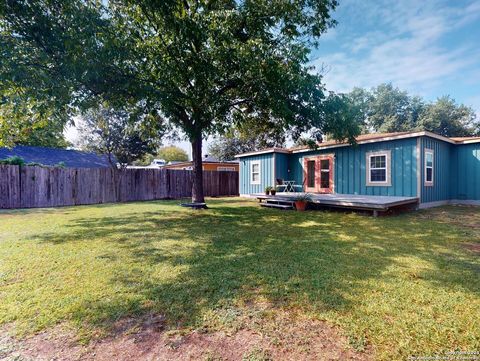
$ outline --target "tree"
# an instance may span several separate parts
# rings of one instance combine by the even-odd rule
[[[336,125],[336,118],[326,116],[323,104],[325,97],[320,76],[313,73],[306,65],[310,48],[317,45],[318,39],[334,23],[329,14],[337,5],[336,0],[255,0],[240,1],[230,0],[213,1],[203,0],[118,0],[114,1],[64,0],[5,0],[0,6],[0,27],[2,34],[2,52],[0,68],[0,77],[8,80],[0,85],[7,88],[17,86],[25,88],[24,96],[43,94],[45,99],[72,110],[91,106],[100,98],[116,106],[123,104],[135,105],[148,114],[158,115],[183,131],[191,143],[194,174],[192,196],[194,202],[204,202],[202,171],[202,138],[224,132],[233,126],[255,121],[259,123],[270,122],[278,129],[290,130],[296,136],[309,129],[327,130],[339,137],[352,139],[351,127],[343,129],[344,123]]]
[[[163,147],[158,150],[157,153],[157,157],[161,159],[163,159],[167,162],[178,161],[188,161],[188,154],[182,149],[178,147],[174,146],[166,146],[168,147]]]
[[[69,144],[65,139],[63,134],[64,128],[64,122],[54,118],[50,109],[39,110],[35,101],[31,100],[26,102],[13,96],[0,96],[1,101],[0,106],[0,147],[11,147],[17,145],[22,145],[41,146],[59,148],[66,148]]]
[[[420,97],[409,95],[406,91],[402,91],[391,84],[382,84],[370,90],[355,87],[347,96],[354,105],[358,107],[361,114],[362,133],[375,132],[394,132],[420,130],[428,130],[446,136],[471,136],[478,133],[480,123],[476,120],[476,114],[472,109],[462,104],[458,105],[453,99],[448,96],[439,97],[435,102],[427,102]]]
[[[369,98],[368,117],[368,125],[376,132],[391,132],[406,131],[414,129],[418,127],[418,120],[423,104],[419,97],[410,97],[406,91],[402,91],[391,84],[382,84],[373,89]]]
[[[476,119],[476,115],[473,109],[462,104],[458,105],[454,100],[448,96],[444,96],[439,98],[433,103],[428,104],[423,111],[421,115],[420,122],[422,128],[429,131],[448,137],[453,136],[458,136],[456,137],[478,135],[479,123]]]
[[[273,147],[281,147],[285,146],[286,134],[282,129],[276,129],[275,125],[268,122],[257,122],[253,121],[246,121],[239,126],[231,128],[226,132],[215,138],[209,146],[208,150],[209,154],[223,161],[229,161],[234,160],[235,155],[256,150]]]
[[[110,163],[113,168],[117,168],[117,163],[123,167],[142,157],[158,147],[158,140],[161,136],[163,129],[157,129],[158,122],[146,119],[142,116],[128,111],[124,109],[119,110],[103,105],[98,108],[89,110],[83,115],[81,124],[79,127],[80,136],[78,145],[81,149],[94,152],[108,155]],[[149,121],[154,124],[148,124]]]

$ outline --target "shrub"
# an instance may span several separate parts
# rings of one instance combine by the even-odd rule
[[[0,164],[13,165],[18,165],[20,166],[25,165],[25,160],[22,158],[18,156],[12,156],[14,157],[10,157],[3,160],[0,160]]]

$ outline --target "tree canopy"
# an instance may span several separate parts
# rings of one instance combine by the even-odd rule
[[[117,168],[117,163],[124,167],[130,164],[156,149],[163,130],[157,128],[158,124],[154,121],[150,123],[143,115],[132,112],[127,109],[115,109],[104,104],[96,108],[90,109],[83,114],[81,123],[79,127],[80,136],[78,145],[81,149],[107,155],[113,168]]]
[[[176,146],[167,146],[161,148],[156,152],[157,156],[157,158],[163,159],[167,162],[178,161],[188,161],[188,154],[182,149]]]
[[[212,134],[223,133],[232,127],[250,121],[273,124],[278,129],[291,130],[296,136],[307,130],[327,131],[340,138],[352,138],[354,129],[326,114],[326,96],[320,77],[307,66],[309,52],[323,32],[335,24],[329,14],[337,5],[336,0],[249,0],[245,1],[225,0],[218,1],[204,0],[115,0],[105,1],[75,0],[5,0],[0,6],[1,55],[0,66],[0,90],[23,89],[17,93],[25,99],[34,96],[53,104],[62,112],[71,113],[90,107],[98,101],[107,101],[114,106],[126,104],[182,130],[191,143],[194,167],[193,201],[204,201],[201,168],[202,138]]]
[[[55,118],[51,109],[39,109],[35,101],[31,100],[25,101],[14,96],[0,96],[0,147],[11,147],[17,145],[23,145],[40,146],[60,148],[65,148],[68,144],[64,137],[64,122]]]
[[[363,133],[376,132],[394,132],[416,130],[427,130],[445,136],[471,136],[480,134],[479,122],[473,109],[462,104],[458,104],[448,96],[443,96],[432,102],[428,102],[418,96],[413,96],[395,87],[391,84],[382,84],[370,90],[356,87],[346,95],[361,113],[360,120]]]

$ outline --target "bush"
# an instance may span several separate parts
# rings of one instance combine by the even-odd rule
[[[18,165],[20,166],[25,165],[25,160],[22,158],[18,156],[12,156],[14,157],[10,157],[3,160],[0,160],[0,164],[13,165]]]

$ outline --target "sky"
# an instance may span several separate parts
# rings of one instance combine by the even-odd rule
[[[339,0],[339,5],[332,16],[339,23],[322,36],[318,48],[312,50],[311,63],[322,76],[327,89],[338,92],[347,92],[356,87],[370,88],[388,82],[413,95],[419,95],[428,100],[433,100],[443,95],[449,95],[460,103],[473,107],[480,118],[480,1],[400,0]],[[191,154],[189,142],[177,142],[176,144]],[[69,138],[75,137],[75,131],[70,129]]]
[[[396,0],[339,0],[340,3],[333,15],[339,24],[334,28],[330,29],[320,41],[319,48],[312,52],[312,63],[323,75],[327,89],[339,92],[347,92],[356,86],[369,88],[388,81],[394,85],[413,94],[422,96],[428,100],[433,100],[442,95],[450,95],[459,102],[465,103],[480,113],[480,1]]]

